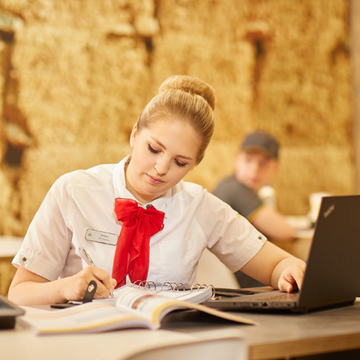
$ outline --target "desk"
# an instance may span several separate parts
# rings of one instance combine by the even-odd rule
[[[356,301],[358,302],[353,306],[321,311],[302,315],[270,315],[248,314],[245,316],[256,321],[260,324],[253,327],[248,326],[244,330],[246,334],[250,348],[250,359],[275,359],[290,356],[294,357],[307,355],[341,351],[355,349],[360,349],[360,301]]]
[[[121,359],[128,349],[127,344],[134,349],[137,343],[141,346],[178,339],[185,340],[191,336],[200,336],[207,330],[239,329],[245,334],[249,347],[249,359],[257,360],[285,358],[289,356],[299,356],[356,349],[360,349],[360,300],[353,306],[327,310],[300,315],[292,314],[266,314],[242,313],[242,315],[257,322],[255,326],[245,325],[203,324],[194,326],[194,323],[178,323],[173,326],[167,322],[166,328],[158,331],[142,330],[121,330],[107,333],[80,335],[70,335],[36,336],[31,328],[19,318],[15,330],[2,331],[0,338],[2,360],[19,360],[25,358],[29,360],[40,360],[49,358],[49,353],[54,352],[53,360],[64,358],[72,358],[89,360],[103,358],[109,360]]]
[[[245,334],[249,347],[249,359],[255,360],[276,359],[281,359],[292,357],[311,355],[356,349],[360,349],[360,298],[354,306],[350,306],[308,313],[309,314],[266,314],[241,312],[241,315],[257,322],[257,326],[243,325],[241,327]],[[196,331],[197,327],[191,330]]]
[[[160,329],[155,331],[139,329],[133,329],[91,334],[70,334],[37,336],[29,324],[19,318],[14,330],[0,331],[0,360],[61,360],[65,359],[88,360],[130,360],[151,359],[162,360],[166,359],[177,360],[212,359],[214,355],[216,359],[230,360],[235,359],[247,359],[248,349],[242,330],[238,328],[214,329],[192,332],[180,332]]]

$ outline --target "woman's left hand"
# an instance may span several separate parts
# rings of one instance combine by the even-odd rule
[[[284,291],[289,293],[298,289],[300,290],[302,285],[303,278],[306,266],[305,263],[298,263],[290,266],[284,269],[281,274],[278,282],[278,286],[279,290]]]

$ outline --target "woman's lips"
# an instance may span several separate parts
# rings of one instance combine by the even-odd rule
[[[147,176],[150,182],[151,183],[155,185],[163,183],[163,181],[159,179],[153,177],[148,174],[147,175]]]

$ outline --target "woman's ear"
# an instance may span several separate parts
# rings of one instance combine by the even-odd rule
[[[137,124],[135,124],[132,130],[130,137],[130,147],[133,148],[134,146],[135,138],[137,134]]]

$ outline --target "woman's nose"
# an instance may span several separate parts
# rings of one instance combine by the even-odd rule
[[[168,171],[170,165],[168,160],[164,158],[162,159],[160,159],[156,162],[154,167],[157,173],[157,174],[162,176],[166,174]]]

